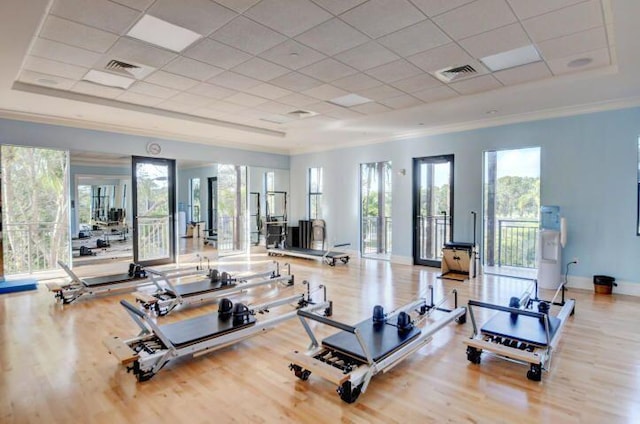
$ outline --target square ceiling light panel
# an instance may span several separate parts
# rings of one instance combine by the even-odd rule
[[[329,102],[339,106],[346,107],[351,107],[367,103],[372,101],[371,99],[361,96],[352,93],[344,96],[339,97],[329,100]]]
[[[91,82],[106,86],[115,87],[117,88],[128,89],[131,84],[136,81],[135,79],[100,71],[92,69],[88,71],[82,79]]]
[[[484,57],[480,59],[490,70],[494,72],[515,67],[540,61],[541,58],[536,48],[532,45],[528,45],[526,46]]]
[[[202,37],[200,34],[185,28],[170,23],[150,15],[144,15],[129,31],[127,35],[134,38],[165,48],[176,52],[180,52]]]

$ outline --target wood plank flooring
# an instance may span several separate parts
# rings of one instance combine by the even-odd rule
[[[298,319],[288,321],[272,331],[208,355],[173,361],[148,382],[138,384],[107,351],[101,341],[108,336],[135,337],[138,328],[117,302],[134,296],[123,294],[81,301],[64,307],[55,302],[42,283],[38,291],[0,296],[0,423],[122,423],[159,422],[181,423],[270,422],[439,423],[639,423],[640,416],[640,298],[600,295],[572,289],[568,295],[577,300],[576,314],[568,321],[550,370],[539,384],[526,379],[527,367],[483,355],[481,366],[468,363],[462,341],[472,333],[471,321],[461,327],[453,323],[435,336],[432,342],[388,373],[374,377],[367,391],[352,405],[341,402],[333,385],[313,374],[305,383],[289,372],[286,355],[294,350],[305,350],[309,341]],[[330,299],[334,302],[334,319],[353,324],[369,316],[374,305],[383,304],[388,311],[426,293],[429,285],[436,287],[436,298],[455,287],[463,304],[470,298],[508,305],[510,296],[518,296],[527,288],[527,281],[486,275],[465,283],[437,279],[438,269],[397,265],[382,261],[353,259],[347,266],[328,267],[319,262],[286,258],[296,279],[295,287],[280,290],[282,296],[303,290],[302,279],[327,286]],[[271,258],[257,253],[247,262],[244,258],[232,257],[224,259],[224,270],[264,269]],[[215,304],[182,310],[160,320],[170,322],[216,310]],[[98,271],[83,266],[76,271],[87,277]],[[333,333],[331,329],[318,327],[321,337]],[[274,293],[269,290],[255,290],[251,295]]]

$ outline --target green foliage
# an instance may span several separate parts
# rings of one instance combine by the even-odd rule
[[[497,179],[496,198],[496,216],[500,218],[527,219],[537,220],[539,212],[540,206],[539,200],[540,196],[540,182],[539,178],[514,176],[505,176]]]

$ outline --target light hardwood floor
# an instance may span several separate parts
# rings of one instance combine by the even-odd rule
[[[285,355],[292,350],[305,350],[309,341],[298,320],[290,320],[273,331],[207,355],[173,361],[148,382],[139,383],[119,365],[100,343],[107,335],[134,336],[138,329],[117,301],[132,298],[131,293],[88,300],[61,307],[42,284],[38,291],[0,296],[0,423],[168,422],[173,423],[276,422],[375,422],[392,423],[435,422],[600,423],[640,423],[640,298],[597,295],[585,291],[571,290],[568,295],[577,300],[576,315],[569,319],[550,371],[539,384],[526,379],[527,367],[484,356],[480,366],[467,362],[463,340],[471,334],[471,323],[460,326],[453,323],[435,336],[432,342],[388,373],[376,376],[366,392],[352,405],[341,402],[333,385],[314,375],[306,382],[300,381],[289,371]],[[381,261],[355,259],[346,266],[329,267],[318,262],[287,258],[297,281],[293,291],[302,291],[302,279],[328,286],[329,298],[334,301],[334,318],[352,324],[368,317],[374,305],[381,304],[390,309],[421,295],[431,283],[439,294],[457,288],[462,302],[470,298],[505,304],[526,289],[526,281],[486,275],[465,283],[437,279],[437,269],[389,264]],[[270,259],[266,255],[253,255],[249,264],[236,257],[226,258],[225,270],[262,269]],[[170,322],[216,310],[213,305],[179,311],[160,320]],[[81,275],[91,275],[91,267],[81,267]],[[282,290],[283,297],[293,289]],[[330,335],[330,328],[319,334]]]

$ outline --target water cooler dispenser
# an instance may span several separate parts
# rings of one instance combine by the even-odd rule
[[[560,217],[560,208],[557,206],[541,206],[541,217],[537,243],[536,260],[538,270],[537,277],[539,287],[545,289],[557,289],[560,285],[562,281],[562,252],[566,239],[566,232],[564,223],[564,219]]]

